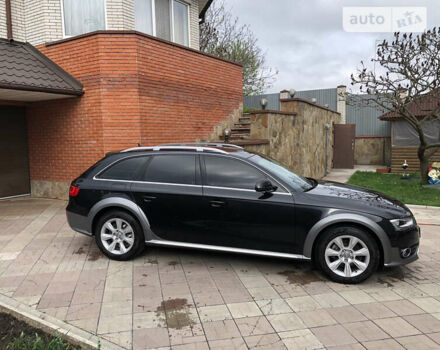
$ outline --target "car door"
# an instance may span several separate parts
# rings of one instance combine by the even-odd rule
[[[203,198],[204,224],[203,236],[197,237],[198,243],[203,243],[229,247],[269,251],[288,253],[299,253],[300,249],[295,246],[294,231],[294,205],[292,195],[273,179],[262,171],[244,160],[217,155],[202,155]],[[268,179],[279,188],[274,193],[263,193],[255,191],[256,182],[263,179]]]
[[[157,238],[170,241],[189,242],[191,234],[199,229],[202,195],[202,189],[200,181],[200,169],[197,155],[188,154],[164,154],[154,155],[149,161],[144,172],[139,181],[132,184],[131,191],[138,205],[144,212],[149,222],[152,231]]]

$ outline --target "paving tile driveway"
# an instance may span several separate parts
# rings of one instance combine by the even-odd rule
[[[342,285],[329,282],[308,263],[276,259],[161,248],[147,249],[143,255],[130,262],[112,262],[99,252],[93,239],[73,232],[65,222],[65,201],[38,199],[17,199],[0,202],[0,293],[26,304],[129,349],[171,348],[176,349],[317,349],[325,348],[370,349],[421,349],[440,348],[440,210],[415,209],[418,220],[423,223],[420,260],[408,266],[382,270],[362,285]]]

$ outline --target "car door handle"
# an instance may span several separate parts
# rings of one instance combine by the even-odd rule
[[[225,202],[221,201],[217,201],[213,200],[214,201],[210,201],[211,208],[212,207],[216,208],[223,207],[225,204]]]
[[[154,196],[143,196],[143,201],[146,202],[150,202],[154,200],[155,199],[157,198]]]

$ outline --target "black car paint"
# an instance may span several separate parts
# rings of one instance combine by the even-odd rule
[[[115,153],[105,158],[91,169],[71,183],[80,188],[80,194],[76,197],[70,198],[67,211],[87,217],[91,208],[102,199],[113,197],[125,198],[137,203],[145,212],[154,234],[163,239],[175,241],[298,254],[302,254],[305,241],[308,233],[315,223],[333,213],[359,213],[377,223],[389,237],[392,247],[406,247],[418,244],[419,232],[416,227],[403,231],[396,231],[388,219],[407,217],[413,214],[401,203],[382,194],[359,187],[331,182],[316,183],[309,191],[298,192],[272,175],[272,179],[284,186],[292,194],[284,193],[263,194],[258,192],[210,188],[199,186],[186,186],[159,184],[150,184],[138,181],[95,180],[94,176],[117,160],[134,155],[127,153]],[[227,155],[251,163],[253,155],[246,152],[234,152]],[[136,156],[156,154],[151,152],[135,152]],[[198,177],[196,184],[200,185],[203,177]]]

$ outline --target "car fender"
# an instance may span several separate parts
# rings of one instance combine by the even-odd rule
[[[145,241],[151,240],[153,236],[148,219],[143,211],[137,204],[130,200],[126,198],[120,197],[108,197],[96,203],[91,209],[88,215],[89,219],[90,227],[90,232],[92,232],[92,224],[95,217],[104,209],[110,207],[118,207],[126,210],[133,214],[140,223],[144,233]]]
[[[309,231],[306,237],[303,250],[303,255],[309,258],[312,258],[313,246],[320,233],[326,228],[333,224],[342,223],[354,223],[365,227],[372,231],[379,239],[382,245],[385,263],[389,260],[389,256],[391,247],[389,239],[384,230],[375,222],[369,217],[358,214],[345,212],[343,213],[337,213],[331,214],[323,218],[314,225]]]

